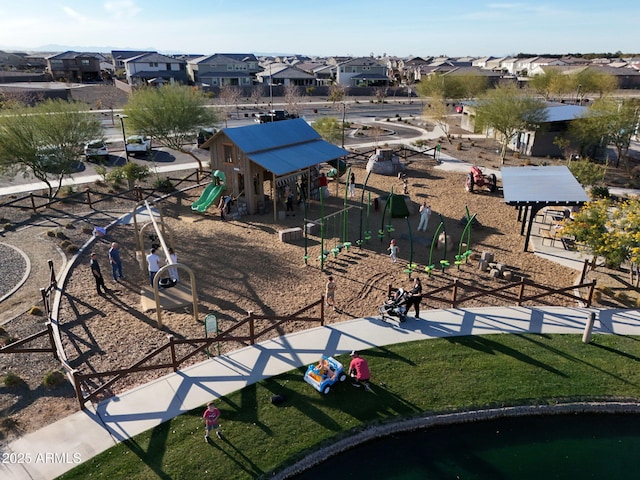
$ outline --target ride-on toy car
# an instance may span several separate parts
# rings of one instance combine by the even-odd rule
[[[475,187],[486,187],[488,191],[494,193],[497,189],[497,179],[495,174],[484,175],[480,167],[476,166],[472,166],[471,170],[466,179],[465,186],[466,191],[473,192]]]
[[[316,364],[309,365],[303,379],[318,391],[324,394],[328,394],[332,385],[339,381],[342,382],[346,380],[347,376],[341,363],[332,357],[322,356],[321,360]]]

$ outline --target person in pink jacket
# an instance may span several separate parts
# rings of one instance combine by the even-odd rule
[[[352,381],[353,386],[358,387],[364,386],[365,390],[371,391],[369,383],[370,377],[370,372],[368,363],[365,359],[360,357],[358,352],[354,350],[350,355],[352,359],[349,366],[349,371]]]

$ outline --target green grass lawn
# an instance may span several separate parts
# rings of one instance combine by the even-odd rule
[[[221,425],[225,440],[213,439],[208,446],[204,440],[204,424],[201,418],[204,406],[178,417],[96,456],[61,477],[67,479],[106,478],[153,479],[157,478],[188,479],[196,478],[253,479],[293,462],[316,448],[360,430],[365,426],[418,415],[502,406],[557,403],[565,401],[615,399],[637,400],[640,396],[640,338],[606,335],[594,336],[591,344],[583,344],[579,335],[508,335],[504,334],[429,340],[367,350],[361,353],[369,362],[372,373],[373,392],[369,393],[346,382],[335,386],[328,395],[322,395],[303,381],[304,367],[253,385],[215,401],[222,412]],[[281,406],[271,405],[270,398],[273,394],[285,394],[288,400]],[[346,365],[349,361],[349,356],[336,357]]]

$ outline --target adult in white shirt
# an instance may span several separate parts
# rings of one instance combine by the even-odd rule
[[[159,262],[160,264],[160,259],[156,252],[156,248],[152,248],[150,254],[146,256],[147,265],[148,265],[149,278],[149,282],[152,287],[153,285],[153,281],[155,276],[160,269]]]

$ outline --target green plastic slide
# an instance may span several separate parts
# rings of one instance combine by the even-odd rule
[[[337,177],[341,177],[347,170],[348,166],[346,162],[344,160],[340,159],[333,159],[335,160],[331,160],[327,161],[327,163],[337,170]]]
[[[226,191],[225,178],[224,172],[216,171],[213,176],[218,178],[222,183],[219,184],[215,182],[207,186],[204,190],[199,199],[194,202],[191,207],[192,210],[197,211],[201,213],[206,211],[215,201],[216,203],[225,189]]]

